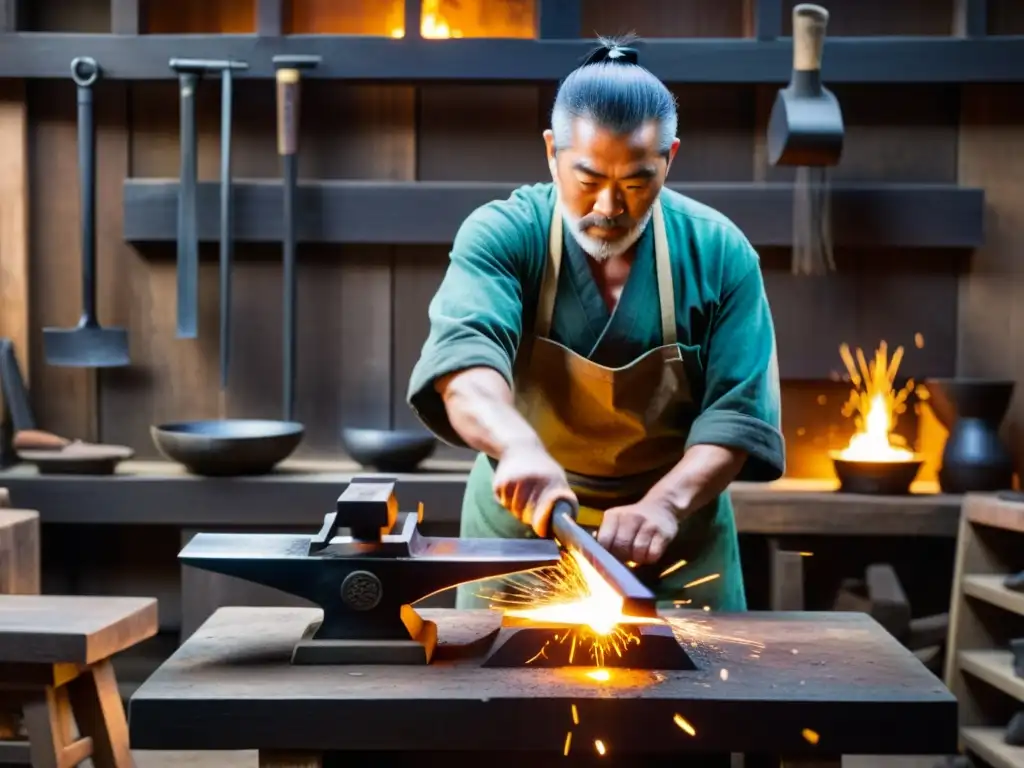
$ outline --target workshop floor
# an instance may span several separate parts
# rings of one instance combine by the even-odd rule
[[[137,768],[257,768],[257,754],[251,751],[231,752],[159,752],[135,751]],[[933,768],[938,761],[935,757],[912,757],[886,758],[867,756],[843,758],[843,768]]]

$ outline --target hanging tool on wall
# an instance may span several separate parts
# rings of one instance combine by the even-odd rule
[[[180,173],[177,221],[177,338],[190,339],[198,337],[198,316],[199,240],[197,226],[198,213],[197,206],[198,163],[196,121],[196,92],[202,75],[212,72],[224,72],[239,68],[237,61],[171,58],[168,66],[178,74],[180,105]]]
[[[96,158],[93,106],[93,86],[100,77],[100,67],[93,58],[77,57],[71,63],[72,77],[77,87],[78,157],[81,206],[80,216],[83,308],[81,317],[76,327],[70,329],[44,328],[43,335],[44,352],[47,363],[56,366],[97,368],[125,366],[130,364],[127,331],[123,328],[105,328],[100,326],[96,311]]]
[[[220,292],[220,354],[221,418],[225,417],[225,404],[230,358],[231,285],[233,254],[233,202],[232,173],[233,75],[234,71],[248,69],[248,62],[228,61],[221,71],[221,117],[220,242],[219,264],[220,274],[219,286]]]
[[[844,126],[842,113],[835,95],[822,85],[821,70],[822,54],[829,14],[825,8],[811,4],[797,4],[793,10],[793,70],[789,84],[777,94],[769,119],[767,141],[768,157],[771,165],[796,166],[793,211],[793,247],[792,270],[794,274],[819,275],[835,269],[831,224],[831,202],[829,167],[837,165],[843,150]]]
[[[315,68],[321,61],[321,57],[314,55],[279,55],[272,58],[276,73],[278,150],[282,159],[283,187],[282,191],[283,203],[282,241],[283,249],[283,420],[294,421],[296,365],[296,241],[295,200],[297,184],[301,70]]]

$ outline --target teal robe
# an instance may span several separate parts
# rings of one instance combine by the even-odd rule
[[[696,403],[686,445],[712,444],[741,449],[749,455],[739,479],[764,482],[780,478],[784,472],[784,444],[780,429],[780,392],[774,329],[757,254],[740,230],[721,213],[666,188],[661,195],[674,278],[678,338]],[[433,382],[440,376],[468,367],[485,366],[497,370],[512,386],[513,368],[521,340],[531,334],[545,262],[555,190],[549,183],[520,187],[508,199],[483,205],[467,218],[455,237],[446,274],[429,308],[430,331],[409,383],[408,402],[425,425],[447,444],[466,447],[451,426]],[[567,232],[550,338],[606,367],[622,366],[662,344],[652,227],[638,241],[636,258],[617,307],[609,312],[586,262],[587,257]],[[707,605],[717,610],[743,610],[746,606],[733,510],[727,493],[686,519],[662,564],[685,558],[689,564],[654,586],[663,600],[692,600],[695,607]],[[491,492],[492,462],[480,455],[471,473],[462,509],[464,536],[525,537],[532,532],[508,514],[494,514],[498,505]],[[684,591],[683,585],[715,572],[721,578]]]

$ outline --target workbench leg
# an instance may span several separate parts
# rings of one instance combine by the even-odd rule
[[[42,690],[27,695],[22,705],[25,725],[28,733],[32,768],[63,768],[76,765],[89,756],[92,750],[92,740],[87,737],[75,739],[74,722],[67,690],[62,687],[47,687]]]
[[[264,750],[259,750],[259,768],[322,768],[323,762],[323,755],[318,752],[284,752]]]
[[[773,538],[768,540],[770,571],[770,609],[776,611],[804,611],[804,576],[803,557],[800,553],[783,550],[779,541]]]
[[[132,768],[135,764],[130,750],[128,728],[123,703],[117,687],[116,679],[112,664],[109,659],[97,663],[81,675],[67,684],[68,693],[79,732],[92,740],[92,761],[95,768]]]

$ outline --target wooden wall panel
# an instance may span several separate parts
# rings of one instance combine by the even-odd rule
[[[1024,91],[1024,87],[1017,85],[977,85],[964,88],[959,148],[959,183],[983,186],[986,190],[987,220],[985,245],[972,254],[970,272],[960,280],[960,311],[958,357],[958,375],[970,377],[995,377],[1024,382],[1024,226]],[[1004,430],[1016,457],[1018,472],[1024,471],[1024,391],[1019,383]]]
[[[585,37],[612,36],[634,33],[643,38],[676,37],[742,37],[745,17],[743,0],[641,0],[635,0],[631,3],[622,3],[609,0],[582,0],[580,34]]]
[[[153,34],[173,34],[203,32],[211,34],[247,34],[255,32],[255,0],[175,0],[171,2],[164,0],[142,0],[144,10],[145,32]]]
[[[29,0],[21,5],[25,9],[26,23],[21,26],[27,31],[97,33],[106,33],[110,31],[110,0],[75,0],[71,3],[66,0]],[[69,62],[77,54],[69,50],[68,57]]]
[[[1024,34],[1024,4],[1017,0],[988,0],[988,33],[992,35],[1019,35]]]
[[[419,95],[417,179],[427,181],[511,181],[529,183],[550,180],[542,134],[550,125],[549,117],[554,95],[553,89],[541,89],[536,86],[490,85],[441,85],[421,87]]]
[[[30,287],[29,262],[29,195],[28,118],[27,90],[24,81],[2,80],[0,84],[0,336],[11,339],[24,376],[29,372],[30,331],[29,302]]]
[[[671,88],[677,100],[680,146],[669,174],[669,180],[673,182],[734,181],[749,181],[753,178],[750,160],[753,149],[753,133],[755,122],[755,90],[753,86],[715,85],[693,84]]]
[[[831,14],[827,31],[829,36],[914,35],[950,35],[952,30],[955,0],[829,0],[824,4]],[[800,0],[785,0],[783,18],[783,34],[788,37],[792,32],[792,9]],[[827,74],[827,42],[824,68]]]

